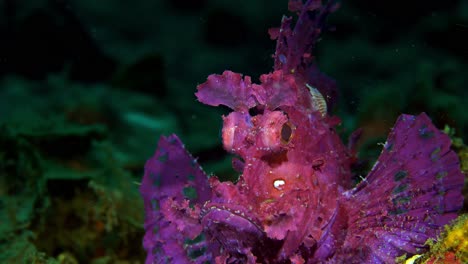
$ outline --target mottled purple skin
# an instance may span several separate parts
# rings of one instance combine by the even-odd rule
[[[277,32],[278,40],[274,72],[260,76],[261,84],[252,84],[250,77],[227,71],[220,75],[210,75],[207,81],[199,86],[196,95],[199,101],[212,106],[224,105],[234,110],[224,120],[222,138],[225,149],[237,156],[232,163],[241,174],[237,183],[221,182],[214,176],[208,179],[175,135],[161,138],[155,156],[147,162],[141,188],[146,212],[144,248],[148,251],[147,263],[392,263],[399,255],[420,253],[426,249],[425,242],[436,237],[443,226],[456,217],[456,212],[461,208],[463,179],[456,154],[450,150],[450,139],[436,128],[425,114],[400,116],[391,132],[373,169],[361,183],[352,189],[350,168],[351,156],[334,129],[340,119],[327,115],[319,105],[324,102],[307,86],[314,86],[331,101],[335,100],[327,90],[335,84],[317,70],[310,53],[324,18],[334,7],[332,1],[322,7],[319,1],[295,1],[290,1],[290,10],[301,10],[296,27],[289,31],[290,18],[283,18],[282,30]]]
[[[369,174],[357,187],[343,194],[341,200],[345,206],[348,219],[346,239],[334,257],[335,262],[342,262],[346,263],[350,261],[364,263],[392,263],[396,257],[408,253],[412,254],[419,253],[427,249],[425,242],[429,239],[435,239],[443,226],[447,224],[457,216],[457,211],[462,208],[463,198],[461,191],[464,181],[464,177],[460,170],[458,158],[455,152],[450,149],[451,142],[448,136],[437,129],[431,122],[427,115],[423,113],[417,116],[407,115],[400,115],[385,144],[378,160]]]
[[[191,257],[206,246],[204,240],[199,237],[203,228],[200,223],[199,218],[201,205],[211,197],[211,191],[208,183],[208,179],[197,163],[186,150],[177,136],[173,135],[160,138],[158,148],[154,156],[148,160],[145,166],[145,171],[140,190],[144,201],[145,211],[145,233],[143,244],[148,253],[146,263],[192,263]],[[199,258],[200,262],[211,259],[211,254],[205,254]]]

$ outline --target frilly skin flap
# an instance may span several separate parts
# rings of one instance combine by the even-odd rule
[[[251,77],[246,76],[244,79],[241,74],[230,71],[226,71],[221,75],[211,74],[206,82],[198,86],[198,91],[196,95],[199,101],[205,104],[213,106],[224,105],[236,111],[245,112],[250,108],[254,107],[256,104],[252,91]]]

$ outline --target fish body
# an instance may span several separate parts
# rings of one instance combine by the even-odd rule
[[[147,263],[391,263],[404,254],[418,254],[426,250],[426,240],[436,238],[442,227],[456,217],[463,200],[461,193],[463,178],[456,154],[450,150],[450,139],[436,128],[424,113],[417,116],[401,115],[390,133],[377,162],[364,180],[353,188],[350,167],[353,159],[334,128],[340,123],[338,118],[328,114],[327,105],[334,102],[334,82],[318,71],[311,58],[310,53],[326,15],[336,8],[332,1],[322,6],[320,1],[309,0],[305,3],[290,0],[290,9],[299,12],[299,19],[294,29],[290,28],[291,19],[283,18],[281,28],[271,34],[277,39],[274,71],[260,77],[260,84],[252,83],[250,77],[229,71],[219,75],[210,75],[205,83],[199,85],[196,95],[200,102],[213,106],[224,105],[232,109],[231,113],[223,117],[222,139],[224,148],[237,156],[237,167],[241,172],[238,182],[220,182],[214,175],[209,179],[176,136],[161,137],[155,155],[147,162],[141,188],[146,213],[144,246],[148,252]]]

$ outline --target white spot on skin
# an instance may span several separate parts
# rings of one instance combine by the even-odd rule
[[[276,188],[278,190],[282,190],[284,188],[285,182],[283,179],[276,179],[273,183],[274,188]]]

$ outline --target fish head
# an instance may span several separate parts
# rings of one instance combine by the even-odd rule
[[[274,256],[281,258],[289,256],[301,248],[311,249],[323,236],[325,228],[332,219],[337,207],[336,198],[338,194],[339,178],[346,173],[346,151],[333,128],[337,123],[335,119],[327,115],[325,101],[319,92],[293,75],[275,71],[260,78],[262,84],[252,84],[249,78],[230,72],[209,77],[207,82],[199,86],[197,97],[201,102],[211,105],[224,104],[234,111],[223,117],[222,141],[225,149],[235,155],[241,161],[240,170],[241,174],[237,182],[219,182],[214,176],[210,181],[214,196],[203,208],[202,223],[210,237],[218,241],[225,252],[229,250],[231,256],[240,254],[247,259],[251,255],[262,259]],[[268,248],[275,251],[264,254],[255,249]]]

